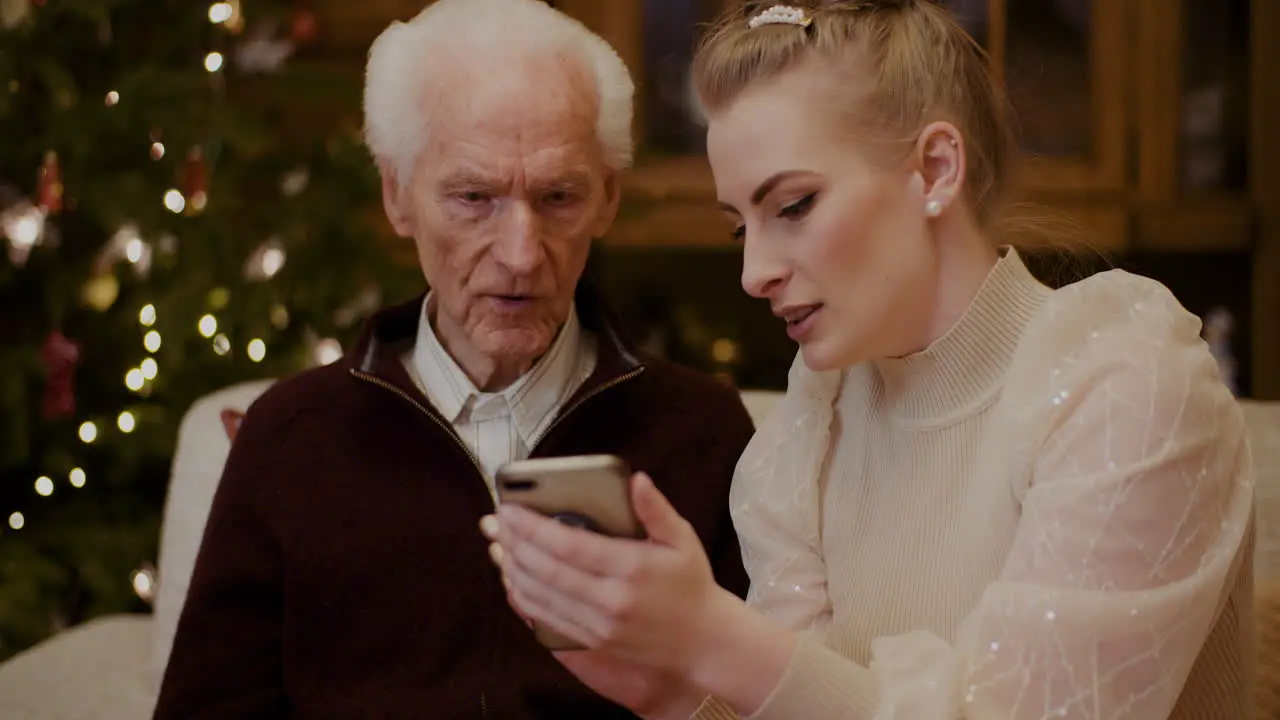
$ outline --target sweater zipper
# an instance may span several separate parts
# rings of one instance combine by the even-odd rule
[[[464,451],[481,477],[485,476],[478,459],[465,444],[452,427],[434,415],[420,402],[396,386],[374,375],[353,368],[350,373],[355,377],[394,393],[411,404],[447,433],[457,446]],[[638,367],[597,387],[575,402],[557,417],[539,434],[530,447],[531,456],[545,437],[583,404],[604,392],[636,377],[643,373],[645,367]]]
[[[530,446],[530,456],[533,456],[543,439],[553,430],[557,427],[571,414],[588,401],[600,394],[640,375],[644,371],[644,367],[638,367],[601,385],[589,392],[570,406],[563,412],[558,414],[556,418],[534,439]]]
[[[394,385],[374,375],[353,369],[350,373],[357,378],[382,388],[399,396],[415,407],[423,414],[442,429],[468,457],[477,473],[483,479],[485,475],[479,460],[463,441],[453,428],[428,410],[421,402]]]
[[[460,449],[464,451],[481,478],[485,476],[479,461],[453,428],[428,410],[421,402],[394,385],[372,374],[352,369],[351,374],[355,377],[391,392],[404,399],[444,430]],[[644,367],[638,367],[626,373],[602,384],[585,395],[557,416],[532,443],[530,449],[531,456],[545,437],[571,414],[585,403],[603,392],[632,379],[638,376],[644,371]],[[487,694],[482,690],[479,696],[481,719],[488,718]]]

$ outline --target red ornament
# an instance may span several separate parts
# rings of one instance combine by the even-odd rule
[[[294,9],[290,22],[290,36],[294,43],[300,46],[310,45],[316,40],[319,34],[319,21],[313,10],[299,3]]]
[[[41,347],[40,354],[46,375],[46,383],[42,403],[42,414],[45,419],[50,420],[69,417],[75,413],[74,377],[76,367],[80,359],[80,346],[58,331],[53,331]]]
[[[225,432],[229,440],[234,440],[246,413],[230,408],[226,408],[221,411],[220,416]]]
[[[201,146],[193,146],[188,152],[182,171],[180,188],[187,201],[186,205],[188,213],[196,213],[203,209],[207,202],[208,178],[208,171]]]
[[[61,210],[63,205],[63,187],[60,168],[56,151],[47,151],[38,173],[37,186],[37,204],[48,214],[55,214]]]

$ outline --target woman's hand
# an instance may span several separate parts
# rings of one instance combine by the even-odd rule
[[[636,514],[649,536],[646,541],[611,538],[568,526],[520,507],[503,505],[497,516],[483,518],[481,528],[492,541],[491,556],[501,569],[513,608],[523,617],[537,621],[597,652],[561,661],[589,686],[640,713],[639,705],[658,713],[693,711],[704,695],[715,695],[729,702],[742,714],[752,714],[775,687],[789,663],[795,637],[747,607],[744,602],[716,584],[703,548],[693,528],[673,509],[645,474],[632,478],[631,495]]]
[[[660,670],[683,674],[711,641],[718,607],[735,598],[717,586],[702,546],[692,527],[675,511],[645,475],[637,473],[630,486],[636,514],[650,538],[646,541],[609,538],[565,525],[517,506],[502,506],[496,523],[486,523],[501,549],[494,553],[507,581],[515,610],[586,646]]]
[[[627,708],[647,720],[688,720],[698,709],[705,698],[705,693],[689,685],[678,676],[625,660],[598,650],[566,651],[554,653],[557,659],[585,685],[597,693]]]
[[[705,693],[689,685],[676,675],[622,659],[599,650],[555,651],[554,656],[587,687],[648,720],[687,720],[697,709],[705,698]],[[503,572],[503,582],[507,590],[507,600],[513,610],[524,622],[532,627],[532,620],[520,610],[511,591],[511,583]],[[488,516],[482,520],[481,527],[486,537],[497,538],[498,524],[496,517]],[[496,566],[502,568],[504,552],[497,543],[490,545],[490,556]]]

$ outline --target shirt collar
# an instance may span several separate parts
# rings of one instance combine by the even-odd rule
[[[572,306],[568,318],[548,350],[531,369],[505,390],[495,393],[485,393],[479,390],[443,346],[429,319],[432,295],[428,294],[422,304],[416,341],[412,355],[412,363],[429,398],[446,420],[455,424],[476,413],[475,421],[509,413],[517,430],[526,443],[532,443],[553,419],[557,409],[574,391],[581,380],[582,354],[586,346],[576,308]],[[495,407],[505,407],[505,413],[494,413]]]

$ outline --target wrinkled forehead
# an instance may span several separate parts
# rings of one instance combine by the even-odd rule
[[[516,61],[472,63],[436,81],[424,94],[425,109],[430,122],[424,156],[442,170],[456,164],[492,165],[495,171],[502,167],[538,165],[549,171],[562,164],[598,164],[602,155],[596,131],[597,107],[595,87],[587,82],[578,64],[553,56]]]

